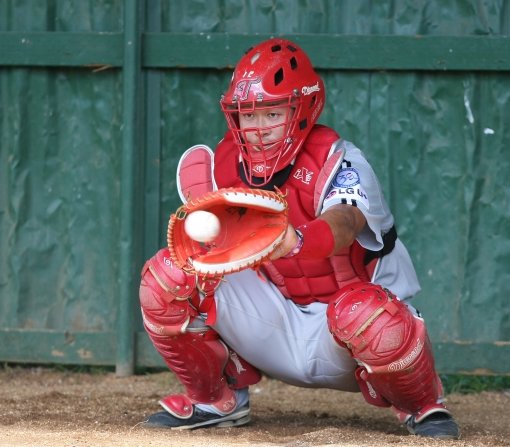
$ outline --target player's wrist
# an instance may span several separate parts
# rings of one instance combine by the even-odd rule
[[[301,236],[301,245],[298,251],[294,256],[298,259],[323,259],[332,255],[335,245],[335,240],[330,225],[324,220],[319,218],[296,228],[296,230]]]
[[[297,241],[293,248],[284,256],[282,257],[287,258],[291,258],[295,256],[300,252],[304,242],[303,235],[299,229],[294,229],[295,233],[297,237]]]

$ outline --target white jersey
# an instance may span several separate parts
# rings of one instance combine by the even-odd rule
[[[213,327],[227,344],[249,362],[268,375],[293,385],[309,387],[322,387],[348,391],[358,391],[358,386],[353,373],[357,365],[348,351],[336,342],[329,331],[326,317],[327,303],[316,302],[303,306],[285,298],[276,286],[253,270],[246,270],[227,275],[216,291],[217,319]],[[370,250],[377,251],[383,248],[383,236],[394,224],[393,217],[384,199],[380,185],[371,167],[360,150],[351,143],[345,141],[342,148],[346,151],[344,160],[331,184],[322,204],[322,212],[337,203],[347,203],[358,207],[366,217],[367,225],[358,238],[359,244]],[[372,281],[389,289],[401,299],[405,300],[418,292],[420,288],[412,262],[404,245],[397,239],[394,249],[379,260]],[[194,325],[204,324],[202,320],[195,320]]]
[[[389,231],[394,224],[394,219],[384,198],[380,184],[373,170],[360,149],[350,142],[343,140],[341,147],[346,153],[336,176],[334,176],[322,205],[322,213],[334,205],[341,203],[351,204],[357,206],[365,216],[367,224],[356,240],[365,248],[376,252],[383,248],[383,235]],[[407,250],[401,241],[397,239],[394,250],[380,259],[371,282],[385,286],[401,299],[410,298],[421,290],[413,264]]]

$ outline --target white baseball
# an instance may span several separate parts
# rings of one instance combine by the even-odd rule
[[[191,213],[185,218],[184,228],[187,235],[192,239],[198,242],[208,242],[214,239],[219,234],[221,227],[220,221],[216,215],[210,212],[200,210]]]

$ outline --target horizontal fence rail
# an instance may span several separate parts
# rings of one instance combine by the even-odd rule
[[[366,70],[435,70],[510,71],[510,36],[415,36],[365,35],[300,35],[286,36],[302,46],[311,56],[317,69]],[[71,66],[90,67],[96,70],[123,66],[123,33],[30,32],[0,32],[0,66]],[[197,34],[175,33],[142,33],[142,66],[146,68],[232,68],[243,52],[256,42],[266,39],[270,35],[250,35],[201,33]]]
[[[64,364],[84,364],[100,366],[112,366],[112,352],[116,351],[116,334],[112,332],[72,332],[66,331],[17,329],[7,330],[0,330],[0,357],[3,361],[16,362],[26,362],[26,352],[32,352],[31,361],[35,363]],[[454,342],[437,342],[433,343],[434,350],[437,355],[436,361],[438,370],[442,373],[459,373],[489,375],[508,375],[508,364],[501,360],[510,358],[510,342],[493,342],[458,341]],[[137,367],[147,367],[164,368],[165,364],[153,347],[145,332],[137,332],[135,336],[136,362]]]

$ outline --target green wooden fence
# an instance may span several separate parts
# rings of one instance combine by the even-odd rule
[[[164,243],[166,220],[178,204],[174,175],[178,158],[184,149],[199,142],[214,146],[225,128],[217,103],[237,60],[250,45],[275,34],[295,40],[307,51],[325,79],[329,100],[322,120],[364,149],[380,175],[397,219],[399,231],[414,257],[424,290],[416,301],[427,319],[441,372],[510,374],[510,306],[506,303],[510,288],[510,188],[508,184],[510,131],[510,2],[418,2],[416,9],[402,1],[381,2],[351,1],[197,2],[152,0],[50,1],[25,4],[12,0],[0,5],[0,133],[0,361],[15,362],[115,365],[119,375],[132,374],[134,367],[163,365],[142,330],[137,302],[138,273],[145,259]]]

